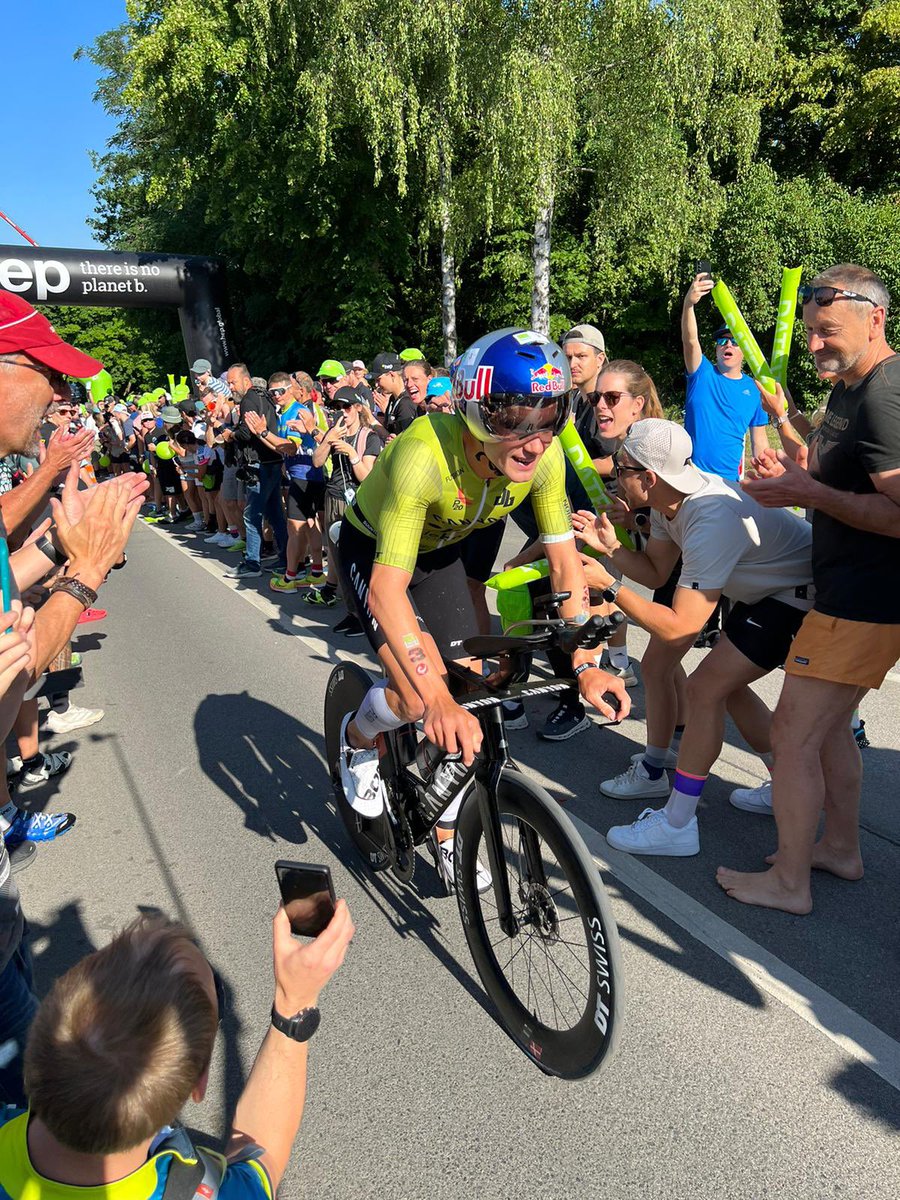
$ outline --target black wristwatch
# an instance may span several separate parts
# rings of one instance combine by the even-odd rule
[[[602,590],[601,594],[604,601],[611,603],[615,601],[619,591],[622,585],[622,581],[617,579],[612,582],[609,586]]]
[[[271,1012],[271,1022],[274,1028],[286,1036],[298,1042],[304,1042],[310,1039],[319,1027],[321,1016],[319,1007],[310,1007],[302,1009],[290,1018],[285,1018],[278,1013],[273,1005]]]

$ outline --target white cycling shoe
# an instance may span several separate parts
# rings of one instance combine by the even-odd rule
[[[386,797],[384,785],[380,775],[380,762],[377,748],[367,749],[354,749],[347,741],[346,729],[355,714],[347,714],[343,719],[340,732],[340,769],[342,786],[348,803],[355,812],[368,819],[378,818],[384,810]]]
[[[454,837],[438,842],[440,870],[448,890],[452,890],[454,886]],[[476,870],[476,886],[479,893],[485,893],[492,885],[492,879],[489,871],[477,859]]]

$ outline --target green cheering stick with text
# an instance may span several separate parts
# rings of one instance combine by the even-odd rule
[[[786,389],[787,383],[787,368],[794,326],[797,296],[803,268],[783,268],[781,285],[771,359],[771,370],[776,380]]]
[[[728,329],[744,356],[746,362],[754,378],[767,385],[767,390],[774,393],[774,374],[726,284],[720,280],[715,284],[711,294]]]

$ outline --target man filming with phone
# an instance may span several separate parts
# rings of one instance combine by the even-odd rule
[[[741,477],[746,432],[750,429],[752,456],[759,456],[768,446],[766,428],[768,420],[753,380],[742,372],[743,354],[726,325],[722,325],[715,332],[715,365],[702,353],[695,308],[713,289],[714,283],[709,262],[697,262],[695,277],[684,298],[681,320],[683,352],[687,380],[684,424],[694,446],[693,461],[698,469],[735,482]]]
[[[61,977],[41,1004],[30,1032],[24,1061],[28,1109],[9,1107],[0,1111],[0,1195],[75,1194],[75,1189],[94,1188],[108,1200],[141,1200],[161,1196],[199,1196],[221,1200],[272,1200],[285,1172],[304,1110],[309,1039],[319,1025],[319,993],[342,963],[354,929],[346,903],[340,899],[325,930],[309,943],[295,939],[284,907],[279,908],[273,922],[274,989],[271,1020],[236,1109],[224,1156],[196,1145],[176,1119],[189,1098],[200,1103],[205,1096],[217,1027],[222,1022],[225,994],[222,982],[187,929],[160,916],[143,916],[124,929],[106,947],[87,956]]]

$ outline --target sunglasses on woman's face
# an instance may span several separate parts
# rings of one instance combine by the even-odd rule
[[[807,285],[798,289],[798,302],[801,307],[813,299],[818,307],[830,307],[837,299],[845,299],[868,303],[876,307],[880,307],[876,301],[865,295],[844,289],[830,286],[822,286],[814,287]]]
[[[631,396],[632,394],[626,391],[595,391],[587,394],[588,403],[592,406],[596,406],[601,400],[610,408],[615,407],[624,396]]]

